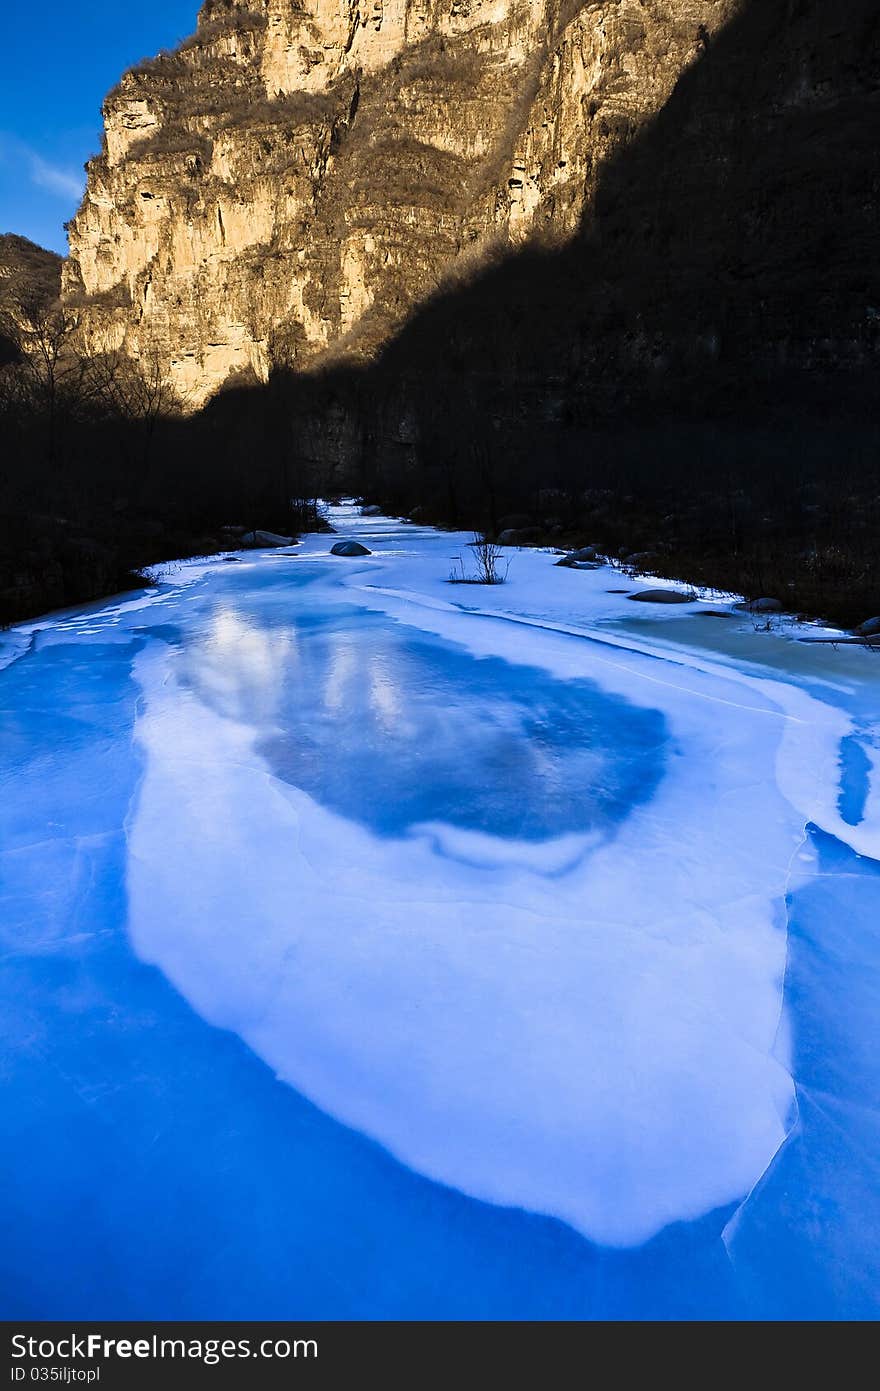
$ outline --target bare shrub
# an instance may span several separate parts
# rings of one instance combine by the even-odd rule
[[[496,585],[506,582],[509,570],[509,559],[505,561],[503,573],[500,564],[503,552],[493,541],[483,534],[475,533],[470,545],[476,565],[476,573],[466,573],[464,559],[459,556],[457,562],[458,570],[454,566],[448,581],[455,584]]]

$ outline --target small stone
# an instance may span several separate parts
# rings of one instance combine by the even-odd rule
[[[509,528],[501,531],[497,538],[497,544],[502,545],[522,545],[540,538],[541,533],[538,527],[526,527],[519,529]]]
[[[669,589],[649,589],[630,594],[629,599],[634,601],[664,604],[677,604],[693,602],[692,595]]]
[[[783,603],[775,598],[769,597],[763,597],[748,602],[746,605],[747,610],[754,613],[768,613],[783,612]]]
[[[371,551],[360,543],[352,540],[344,540],[336,543],[331,547],[331,554],[337,556],[353,557],[370,555]]]
[[[262,530],[255,530],[245,533],[241,538],[242,546],[249,548],[268,548],[292,545],[294,538]]]

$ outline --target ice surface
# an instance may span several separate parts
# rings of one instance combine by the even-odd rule
[[[491,875],[456,850],[454,838],[376,837],[353,789],[358,821],[342,816],[336,782],[326,804],[283,782],[257,751],[253,725],[216,712],[239,706],[257,660],[262,688],[279,696],[267,718],[280,719],[284,681],[270,674],[287,663],[290,638],[281,631],[258,645],[232,642],[212,677],[224,672],[230,693],[207,702],[175,678],[175,649],[165,646],[139,655],[134,672],[144,692],[137,732],[147,769],[128,831],[130,929],[137,951],[164,971],[210,1022],[236,1030],[274,1069],[332,1114],[380,1140],[410,1166],[474,1195],[564,1217],[592,1238],[628,1244],[644,1240],[669,1221],[700,1215],[747,1192],[781,1142],[790,1099],[789,1078],[774,1054],[786,938],[777,911],[802,827],[768,790],[757,826],[754,790],[779,735],[770,706],[742,712],[721,731],[711,702],[681,701],[665,685],[647,684],[648,711],[662,704],[670,742],[663,777],[647,800],[630,796],[629,814],[561,876],[555,837],[527,863],[495,863]],[[419,797],[400,795],[409,822],[426,821],[434,796],[447,819],[490,825],[492,798],[484,793],[498,753],[464,744],[465,770],[454,725],[423,743],[424,782],[407,761]],[[385,742],[379,739],[347,760],[346,724],[339,719],[342,781],[370,781],[369,754],[375,757],[374,795],[383,801]],[[515,755],[523,734],[517,711],[508,734],[509,762],[520,778],[492,784],[504,830],[506,802],[527,803],[531,772]],[[376,702],[411,718],[406,666],[400,660]],[[551,785],[551,794],[578,810],[577,778],[608,774],[573,756],[573,790]],[[446,763],[460,800],[456,811],[436,771]],[[630,681],[616,668],[615,681],[641,697],[635,660]],[[465,805],[464,777],[472,776],[478,809]],[[645,775],[650,790],[657,778],[648,742]],[[706,818],[707,775],[719,812]],[[299,720],[278,739],[299,738]],[[456,658],[454,684],[467,686]],[[299,700],[316,688],[306,675]],[[369,660],[352,669],[367,681]],[[584,653],[579,672],[595,675]],[[544,812],[553,830],[558,808]]]
[[[2,1212],[17,1249],[34,1253],[6,1306],[16,1313],[135,1316],[601,1316],[864,1315],[877,1305],[876,1080],[869,1041],[876,997],[876,674],[863,653],[804,650],[736,619],[713,625],[666,611],[634,624],[607,571],[567,573],[542,553],[517,552],[505,587],[462,591],[445,582],[464,539],[343,511],[336,520],[375,552],[342,568],[318,535],[292,555],[186,567],[146,595],[29,627],[0,679],[0,901],[12,1101],[3,1135],[9,1183]],[[287,1267],[284,1238],[308,1245],[303,1273]],[[81,1214],[99,1235],[93,1256],[75,1241]],[[64,1167],[45,1142],[60,1131],[69,1137]],[[178,1282],[162,1281],[170,1250],[180,1258]]]

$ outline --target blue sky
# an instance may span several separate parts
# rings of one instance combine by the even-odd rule
[[[0,232],[16,232],[63,253],[67,251],[63,223],[76,211],[84,182],[83,163],[99,148],[101,100],[128,65],[171,45],[193,31],[200,0],[152,0],[148,5],[136,0],[92,0],[87,4],[44,0],[38,5],[23,0],[5,7],[0,58]]]

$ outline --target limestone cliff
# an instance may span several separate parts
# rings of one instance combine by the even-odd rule
[[[86,198],[70,226],[70,257],[64,269],[64,299],[77,307],[88,350],[118,349],[159,360],[185,402],[196,407],[229,378],[266,377],[273,361],[305,367],[370,358],[420,302],[527,242],[559,246],[588,219],[603,168],[664,106],[680,79],[742,5],[732,0],[417,0],[205,0],[195,35],[178,49],[130,70],[104,102],[105,148],[89,165]]]

